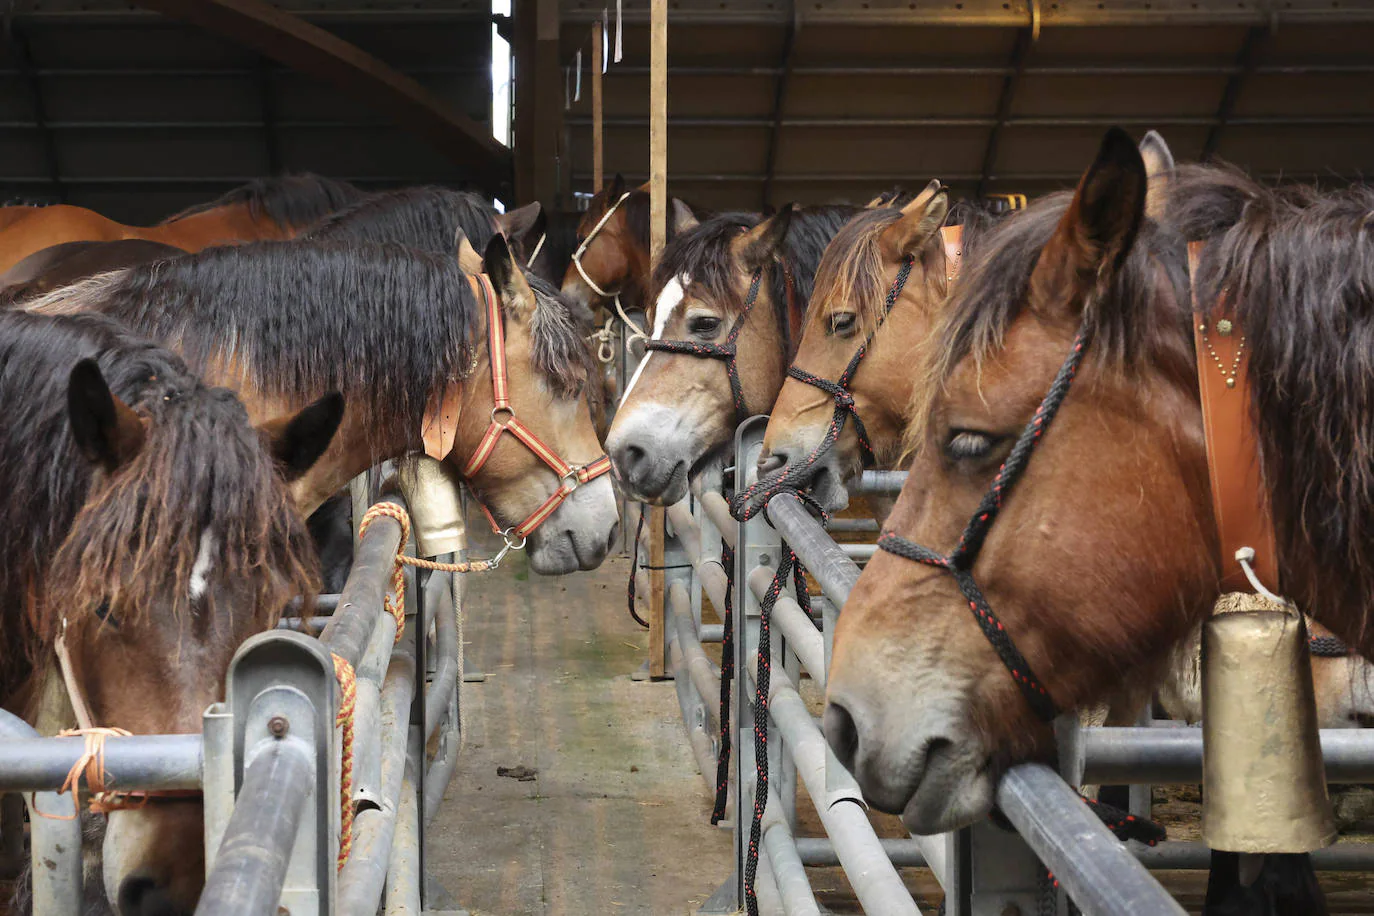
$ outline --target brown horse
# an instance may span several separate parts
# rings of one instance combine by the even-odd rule
[[[180,256],[185,253],[182,249],[162,243],[140,239],[122,239],[115,241],[73,241],[48,247],[24,258],[0,276],[0,301],[11,304],[38,297],[58,288],[99,273]]]
[[[73,709],[84,702],[94,725],[145,733],[198,733],[204,707],[222,697],[228,661],[243,638],[273,627],[285,604],[316,589],[315,563],[301,519],[291,502],[286,477],[301,475],[324,450],[343,412],[337,394],[259,433],[231,392],[204,386],[176,356],[128,334],[113,321],[99,316],[51,317],[3,311],[0,315],[0,403],[7,405],[0,441],[0,521],[7,533],[0,554],[0,704],[48,733],[75,723]],[[103,868],[107,896],[123,915],[191,913],[204,878],[203,831],[199,799],[155,797],[141,807],[110,812]],[[58,673],[56,647],[60,639],[72,660],[70,681]]]
[[[616,299],[626,310],[645,309],[652,268],[650,253],[650,196],[648,183],[632,190],[626,190],[624,178],[617,174],[611,184],[592,198],[577,227],[577,244],[562,280],[562,292],[589,309],[608,306]],[[689,204],[679,198],[669,198],[668,239],[697,223],[700,217]]]
[[[822,253],[835,234],[859,210],[849,207],[786,208],[767,220],[752,214],[722,214],[681,234],[666,247],[654,275],[653,331],[646,355],[628,384],[606,441],[619,480],[630,497],[658,504],[672,504],[685,496],[689,480],[722,467],[739,421],[755,413],[767,413],[777,395],[795,348]]]
[[[497,419],[507,428],[512,414],[566,463],[583,468],[603,457],[586,402],[598,386],[588,386],[587,315],[575,312],[551,288],[517,270],[503,236],[495,234],[480,259],[463,238],[459,255],[436,256],[402,247],[310,240],[214,248],[157,266],[135,268],[86,281],[28,306],[39,311],[102,311],[126,321],[136,330],[177,349],[198,372],[239,392],[253,417],[276,415],[338,388],[349,400],[340,434],[322,460],[294,486],[299,507],[310,513],[357,474],[382,460],[420,451],[427,421],[443,412],[451,435],[439,453],[455,475],[461,474]],[[597,567],[612,544],[619,517],[608,478],[582,483],[551,471],[549,462],[512,434],[502,434],[485,464],[468,481],[503,530],[521,528],[549,499],[567,499],[528,536],[532,569],[547,575]],[[459,266],[462,259],[489,275],[504,329],[512,411],[495,411],[488,313],[477,278]]]
[[[1366,620],[1374,587],[1374,409],[1369,400],[1374,245],[1363,229],[1374,195],[1361,188],[1324,196],[1310,190],[1268,191],[1228,169],[1195,167],[1177,174],[1166,199],[1146,216],[1147,171],[1130,137],[1113,129],[1074,194],[1044,198],[990,233],[978,262],[964,272],[931,345],[910,433],[917,455],[881,543],[840,616],[828,688],[826,736],[872,802],[923,834],[963,826],[987,813],[1000,773],[1012,762],[1053,753],[1049,714],[1094,704],[1123,682],[1152,683],[1174,646],[1209,612],[1232,561],[1219,555],[1201,417],[1185,241],[1206,241],[1193,287],[1206,307],[1226,292],[1245,331],[1261,460],[1278,536],[1283,591],[1366,656],[1374,646]],[[911,544],[940,552],[962,543],[951,563],[960,579]],[[1055,379],[1050,420],[1026,429]],[[1005,636],[993,647],[978,620]]]
[[[876,206],[861,212],[838,232],[822,256],[793,369],[836,384],[855,360],[859,360],[843,386],[853,399],[854,407],[833,443],[818,455],[805,480],[813,496],[827,511],[839,511],[849,504],[845,483],[867,467],[896,467],[915,379],[910,370],[911,353],[923,343],[943,306],[965,245],[972,245],[979,230],[976,208],[959,206],[951,219],[947,191],[934,182],[921,194],[902,207]],[[772,409],[759,461],[760,473],[788,474],[822,446],[836,417],[834,395],[789,374]],[[957,235],[946,246],[941,227],[953,221],[964,227]]]
[[[111,241],[136,238],[162,243],[190,252],[210,246],[262,239],[291,238],[328,214],[363,195],[348,183],[309,174],[255,180],[208,203],[185,210],[152,227],[126,226],[82,207],[63,205],[0,209],[0,217],[14,217],[0,222],[0,272],[7,271],[25,257],[50,246],[72,241]]]

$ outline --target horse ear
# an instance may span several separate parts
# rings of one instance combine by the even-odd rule
[[[607,190],[605,202],[607,207],[611,206],[624,194],[626,185],[625,179],[621,173],[617,172]]]
[[[258,430],[269,452],[277,463],[287,481],[297,480],[313,467],[326,451],[339,427],[345,412],[344,396],[339,391],[332,391],[295,414],[276,418],[259,425]]]
[[[1114,127],[1106,133],[1094,162],[1085,173],[1060,224],[1060,231],[1070,246],[1071,267],[1081,273],[1099,273],[1107,264],[1114,268],[1129,251],[1143,218],[1147,186],[1145,164],[1135,144],[1124,130]]]
[[[684,201],[678,198],[671,198],[670,237],[687,231],[699,225],[699,221],[689,205]]]
[[[1171,151],[1161,136],[1155,130],[1149,130],[1139,144],[1139,151],[1144,162],[1147,185],[1145,212],[1150,218],[1158,220],[1163,217],[1168,184],[1175,170],[1175,161]]]
[[[111,473],[127,464],[139,453],[146,439],[146,429],[142,420],[135,412],[111,392],[95,360],[88,357],[77,363],[70,374],[68,390],[68,410],[72,433],[81,452],[92,463]]]
[[[543,212],[541,204],[537,201],[496,216],[495,220],[498,228],[508,239],[519,240],[535,235],[543,220]]]
[[[505,237],[498,233],[489,241],[483,257],[483,270],[488,276],[507,311],[519,317],[535,306],[533,293],[520,270],[516,265]]]
[[[920,194],[901,209],[901,218],[883,230],[879,244],[889,258],[897,260],[921,249],[942,227],[949,211],[948,193],[938,180],[932,180]]]
[[[477,253],[464,232],[459,228],[456,235],[457,258],[459,265],[463,272],[470,275],[482,272],[483,268],[482,256]]]
[[[791,202],[780,208],[776,214],[761,222],[745,234],[741,251],[741,262],[749,269],[758,269],[769,261],[779,252],[788,233],[796,205]]]

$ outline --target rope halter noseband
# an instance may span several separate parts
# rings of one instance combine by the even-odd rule
[[[486,275],[477,275],[478,286],[487,308],[489,329],[488,340],[494,397],[490,424],[461,474],[469,481],[486,465],[503,433],[510,433],[558,476],[561,485],[533,513],[517,525],[502,529],[484,503],[481,507],[494,532],[503,536],[509,549],[521,549],[530,534],[553,514],[579,486],[609,472],[611,466],[610,459],[605,455],[587,464],[571,465],[520,421],[510,400],[504,329],[500,307]]]
[[[879,539],[877,547],[891,554],[944,570],[952,575],[981,629],[1036,715],[1046,722],[1053,720],[1058,711],[1047,690],[1037,678],[990,606],[972,571],[985,540],[1002,507],[1009,492],[1025,471],[1034,449],[1052,422],[1068,393],[1087,346],[1089,332],[1086,323],[1077,333],[1070,352],[1032,418],[1020,435],[965,529],[953,552],[946,556],[890,531],[884,532]]]

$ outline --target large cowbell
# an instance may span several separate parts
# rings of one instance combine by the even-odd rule
[[[1305,853],[1331,844],[1337,835],[1327,790],[1320,746],[1307,631],[1303,618],[1288,608],[1255,595],[1234,593],[1223,596],[1202,632],[1202,674],[1204,751],[1203,836],[1212,849],[1245,853]]]
[[[460,483],[457,475],[443,463],[427,456],[414,456],[400,463],[399,482],[409,508],[416,544],[417,556],[432,557],[461,550],[465,547],[465,525],[459,489]]]

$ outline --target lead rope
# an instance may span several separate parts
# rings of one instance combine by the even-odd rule
[[[735,672],[735,652],[733,598],[735,571],[734,549],[722,541],[722,553],[721,564],[725,571],[727,579],[723,620],[723,634],[719,702],[720,740],[717,760],[716,793],[710,821],[713,826],[719,824],[726,816],[729,781],[729,765],[732,746],[731,709],[731,690]]]
[[[359,540],[377,518],[387,517],[395,520],[401,527],[390,585],[384,600],[384,610],[394,618],[396,625],[394,642],[399,642],[403,635],[405,626],[405,590],[404,567],[409,566],[441,572],[456,573],[485,572],[497,569],[506,549],[494,558],[455,563],[445,563],[408,556],[403,553],[410,538],[411,524],[408,514],[401,506],[390,502],[381,502],[372,506],[363,517],[359,526]],[[331,653],[336,677],[340,690],[340,702],[335,724],[341,731],[341,819],[340,842],[337,865],[341,869],[352,852],[354,809],[352,802],[355,734],[354,727],[356,700],[356,674],[351,663],[341,656]]]
[[[754,745],[756,772],[753,809],[744,875],[744,893],[748,916],[758,916],[758,905],[755,885],[762,831],[762,822],[766,807],[769,781],[768,745],[769,719],[769,697],[771,682],[771,613],[786,584],[787,576],[791,573],[798,603],[810,618],[811,606],[805,580],[805,570],[790,547],[784,546],[781,561],[760,604],[759,646],[757,655],[756,688],[754,710]],[[726,690],[723,678],[722,691]]]
[[[639,545],[645,522],[645,507],[641,505],[638,521],[632,547],[631,561],[627,587],[627,598],[629,614],[634,621],[645,629],[649,629],[649,623],[638,614],[636,607],[636,576],[638,568]]]

